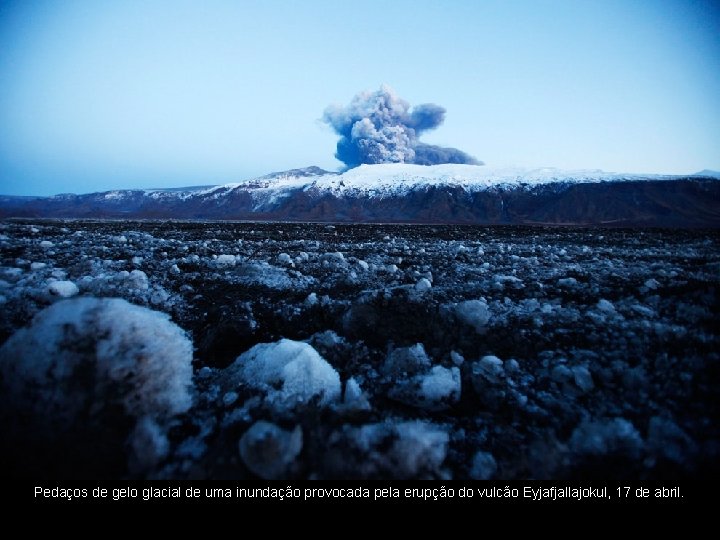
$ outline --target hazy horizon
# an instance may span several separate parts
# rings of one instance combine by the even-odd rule
[[[704,169],[720,170],[720,9],[716,2],[668,0],[652,2],[607,1],[411,2],[340,4],[335,2],[125,1],[0,2],[0,195],[44,195],[138,188],[165,188],[228,183],[288,169],[314,165],[336,171],[344,165],[334,157],[338,135],[321,121],[328,105],[346,106],[359,91],[375,91],[386,83],[413,106],[431,102],[447,110],[444,122],[422,136],[423,144],[460,148],[490,166],[553,167],[635,173],[693,174]]]

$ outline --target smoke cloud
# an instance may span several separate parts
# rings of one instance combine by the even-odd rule
[[[393,163],[410,163],[428,165],[447,163],[456,163],[482,165],[480,161],[459,149],[426,144],[417,140],[421,134],[442,124],[446,112],[445,108],[435,104],[421,104],[411,108],[408,102],[398,97],[390,87],[384,85],[376,92],[367,91],[357,94],[347,107],[330,106],[326,109],[323,116],[323,121],[331,126],[340,137],[335,156],[349,168],[364,164]]]

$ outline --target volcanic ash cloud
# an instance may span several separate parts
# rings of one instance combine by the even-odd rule
[[[426,144],[419,141],[419,136],[426,131],[436,128],[444,121],[446,109],[433,103],[421,104],[411,108],[408,102],[398,97],[390,87],[383,85],[378,91],[358,93],[347,107],[331,106],[326,109],[323,116],[323,121],[331,126],[340,137],[335,156],[349,168],[364,164],[395,163],[411,163],[425,165],[452,163],[483,165],[480,161],[459,149]]]

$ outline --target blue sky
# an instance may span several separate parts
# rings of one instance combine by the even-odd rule
[[[329,104],[346,105],[359,90],[377,90],[383,82],[412,104],[434,102],[448,109],[445,124],[423,136],[424,142],[458,147],[491,165],[551,166],[633,172],[691,173],[704,168],[720,169],[720,6],[714,1],[647,0],[363,1],[270,1],[0,0],[0,193],[33,195],[141,187],[163,187],[230,182],[279,170],[314,165],[334,170],[342,165],[333,157],[337,136],[319,120]]]

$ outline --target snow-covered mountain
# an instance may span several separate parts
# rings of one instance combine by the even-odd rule
[[[242,182],[212,187],[200,193],[194,190],[193,196],[216,192],[225,192],[229,189],[241,189],[264,190],[278,192],[301,189],[313,189],[319,192],[358,196],[403,196],[414,190],[432,187],[459,187],[472,192],[496,188],[507,189],[530,189],[537,186],[558,183],[585,183],[619,181],[671,180],[679,177],[668,175],[647,175],[610,173],[599,170],[564,170],[553,168],[528,169],[524,168],[495,168],[483,166],[459,164],[446,164],[429,166],[399,163],[392,164],[362,165],[340,174],[325,171],[317,167],[312,167],[281,172]]]
[[[407,164],[361,165],[341,174],[313,167],[280,172],[240,182],[218,186],[168,189],[120,190],[82,195],[61,195],[45,198],[0,197],[0,216],[132,218],[223,219],[368,222],[379,221],[402,222],[512,224],[526,223],[691,226],[720,226],[720,182],[715,175],[700,173],[686,176],[612,173],[596,170],[523,169],[451,164],[430,166]]]

